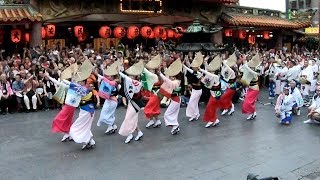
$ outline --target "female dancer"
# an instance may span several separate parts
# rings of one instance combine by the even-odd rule
[[[199,116],[200,118],[199,107],[199,101],[202,94],[202,90],[200,78],[202,75],[201,73],[196,70],[201,66],[201,65],[203,62],[203,56],[200,51],[199,53],[197,53],[193,61],[190,66],[190,67],[194,68],[192,69],[189,68],[185,65],[182,66],[187,70],[186,75],[189,84],[191,84],[192,88],[190,99],[186,109],[186,116],[190,118],[189,121],[198,120]],[[186,60],[187,65],[190,63],[188,62],[190,61]]]
[[[115,120],[115,113],[118,103],[117,97],[118,92],[117,88],[118,84],[118,79],[117,81],[116,76],[118,73],[117,69],[118,65],[117,63],[114,63],[108,67],[105,71],[104,73],[107,77],[102,76],[97,73],[96,73],[99,78],[103,80],[102,81],[99,88],[99,95],[100,97],[105,99],[98,122],[97,121],[97,126],[102,126],[100,125],[105,124],[109,126],[105,132],[105,134],[113,134],[117,130],[117,126],[114,124]]]
[[[252,120],[256,118],[256,115],[255,102],[257,99],[259,94],[258,77],[258,73],[253,70],[254,69],[258,67],[261,63],[261,62],[258,52],[251,60],[251,61],[247,63],[245,55],[241,55],[241,59],[243,62],[243,75],[241,80],[242,84],[246,85],[249,87],[242,105],[242,113],[246,114],[250,114],[249,115],[246,120]]]
[[[178,117],[180,108],[180,104],[181,100],[180,98],[181,92],[180,81],[178,76],[180,73],[182,69],[182,64],[180,59],[176,59],[165,71],[163,75],[160,71],[160,76],[163,81],[163,83],[160,88],[159,94],[168,98],[171,98],[171,102],[166,111],[164,115],[164,118],[166,126],[172,126],[171,133],[173,135],[177,134],[180,130],[178,121]]]
[[[137,80],[137,76],[141,74],[143,70],[143,63],[141,60],[140,62],[136,64],[129,68],[126,72],[126,73],[132,77],[130,77],[120,72],[119,71],[120,76],[124,79],[124,92],[126,97],[128,101],[128,105],[125,118],[119,130],[119,134],[127,137],[125,141],[126,144],[131,142],[133,138],[133,132],[135,131],[139,132],[135,138],[136,141],[138,141],[143,137],[143,133],[142,132],[138,126],[138,114],[141,109],[143,106],[142,100],[142,96],[140,91],[142,86],[142,83]]]

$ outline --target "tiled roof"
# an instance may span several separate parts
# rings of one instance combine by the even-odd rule
[[[0,22],[17,21],[25,20],[34,21],[41,21],[42,19],[42,15],[39,13],[35,11],[28,5],[18,5],[16,6],[1,6],[0,9]]]
[[[310,26],[311,22],[310,20],[300,21],[290,21],[290,20],[278,17],[272,16],[261,15],[243,14],[232,12],[228,13],[222,13],[222,17],[221,15],[222,20],[229,24],[237,26],[241,26],[260,27],[270,27],[277,28],[294,29],[298,29],[308,27]]]
[[[239,0],[200,0],[203,1],[216,3],[231,4],[235,4],[239,2]]]

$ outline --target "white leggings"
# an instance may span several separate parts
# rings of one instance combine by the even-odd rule
[[[24,95],[24,102],[27,109],[30,110],[30,101],[28,97],[29,96]],[[34,110],[38,109],[37,108],[37,99],[36,95],[33,95],[32,98],[32,105]]]

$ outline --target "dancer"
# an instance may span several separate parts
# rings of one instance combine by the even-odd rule
[[[160,76],[163,81],[163,84],[161,85],[159,93],[163,96],[164,96],[171,99],[171,102],[166,111],[165,110],[164,118],[166,126],[170,126],[172,127],[171,132],[172,135],[175,135],[180,132],[178,117],[180,109],[181,97],[180,99],[181,92],[181,88],[180,86],[181,80],[179,79],[179,75],[182,70],[182,63],[180,59],[179,58],[173,62],[167,69],[166,68],[163,75],[160,71]]]
[[[225,115],[228,111],[228,115],[232,115],[235,112],[234,105],[232,102],[232,99],[234,95],[236,92],[236,75],[234,71],[231,67],[235,66],[236,64],[237,59],[235,53],[233,53],[228,59],[222,62],[221,78],[226,84],[227,82],[227,89],[223,94],[221,98],[221,106],[223,110],[223,111],[221,114],[221,115]],[[230,108],[230,112],[229,110]]]
[[[93,93],[89,89],[85,87],[85,81],[83,81],[78,84],[81,86],[75,86],[76,92],[80,94],[82,97],[80,103],[80,108],[79,117],[75,120],[73,124],[71,125],[69,134],[72,139],[77,143],[81,143],[83,144],[82,149],[89,149],[94,147],[95,146],[95,142],[93,139],[93,135],[91,131],[91,128],[94,117],[94,97]],[[70,86],[71,87],[75,84],[71,83]]]
[[[153,58],[146,64],[143,72],[141,78],[143,84],[143,88],[148,91],[149,91],[149,99],[144,109],[145,118],[149,121],[146,126],[146,128],[148,128],[152,127],[156,128],[161,126],[161,122],[158,117],[161,113],[160,104],[160,100],[158,96],[157,95],[159,91],[161,83],[158,76],[154,74],[155,70],[159,67],[161,63],[161,59],[160,55],[158,55]]]
[[[127,137],[125,141],[125,144],[130,143],[133,138],[133,132],[135,131],[139,132],[135,138],[136,141],[138,141],[143,137],[143,133],[142,132],[138,126],[138,114],[141,109],[144,105],[143,106],[141,91],[142,83],[137,80],[139,78],[137,78],[142,72],[144,67],[143,62],[144,61],[141,61],[135,64],[125,71],[129,76],[126,75],[121,72],[119,72],[120,76],[124,79],[124,93],[128,101],[128,105],[126,113],[125,118],[119,130],[119,134]]]
[[[190,99],[186,109],[186,116],[190,118],[189,121],[197,120],[200,116],[199,109],[199,101],[202,94],[202,90],[200,78],[203,75],[198,71],[197,71],[202,64],[203,62],[203,55],[199,52],[197,53],[196,53],[195,57],[190,66],[194,69],[191,69],[184,65],[183,66],[187,72],[186,71],[186,76],[188,80],[188,83],[191,84],[192,88]],[[189,60],[186,60],[187,65],[189,65]]]
[[[220,100],[222,95],[221,85],[219,76],[213,73],[221,67],[221,59],[220,55],[218,55],[207,65],[206,66],[206,70],[200,69],[201,72],[204,73],[205,77],[203,79],[202,77],[202,82],[206,88],[208,88],[210,91],[211,96],[210,97],[204,113],[203,120],[203,121],[207,123],[205,126],[206,128],[213,127],[220,123],[220,122],[216,114],[217,109],[221,108],[220,104]],[[207,64],[206,62],[205,60],[205,64]]]
[[[116,61],[104,71],[104,75],[108,77],[106,77],[102,76],[97,73],[96,74],[102,81],[99,88],[99,93],[98,93],[101,98],[105,99],[100,115],[99,119],[96,126],[100,126],[105,123],[108,127],[106,131],[105,130],[105,134],[112,134],[116,132],[117,128],[118,127],[114,124],[115,120],[115,113],[118,103],[117,97],[118,93],[118,88],[117,90],[119,80],[118,80],[116,76],[118,73],[117,69],[119,65]]]
[[[308,60],[304,60],[304,62],[301,73],[300,74],[301,92],[304,99],[304,106],[309,107],[310,105],[310,100],[311,98],[309,97],[310,91],[310,87],[312,80],[313,82],[314,77],[314,73],[312,68],[313,67],[309,65],[309,61]]]
[[[242,113],[250,115],[247,118],[247,120],[252,120],[256,118],[256,115],[255,102],[257,99],[259,94],[258,77],[259,74],[252,69],[256,69],[261,63],[261,60],[259,56],[258,51],[257,54],[247,63],[245,55],[241,55],[241,59],[243,63],[243,75],[241,81],[241,83],[249,87],[242,105]]]

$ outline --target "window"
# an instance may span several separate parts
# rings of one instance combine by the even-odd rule
[[[290,8],[293,9],[297,9],[297,1],[291,1],[290,4]]]
[[[299,9],[304,9],[305,8],[304,5],[304,0],[299,0]]]
[[[306,0],[306,8],[311,8],[311,0]]]

